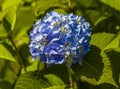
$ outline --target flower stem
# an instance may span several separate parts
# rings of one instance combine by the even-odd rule
[[[70,85],[69,83],[69,89],[78,89],[77,86],[76,82],[73,82],[76,80],[73,80],[75,76],[74,77],[74,72],[73,71],[69,66],[68,69],[68,73]]]
[[[16,54],[19,60],[18,61],[20,65],[21,68],[24,68],[25,72],[27,71],[22,60],[22,58],[14,42],[11,36],[12,35],[9,35],[9,39],[11,42],[14,48],[15,48]]]
[[[74,89],[74,85],[72,75],[73,77],[73,72],[71,68],[69,66],[68,68],[68,73],[70,85],[69,84],[70,89]]]

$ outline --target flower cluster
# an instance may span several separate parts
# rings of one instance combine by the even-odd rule
[[[48,64],[61,64],[66,61],[70,63],[74,63],[79,62],[81,63],[82,59],[82,56],[88,52],[90,47],[89,43],[91,35],[91,31],[90,24],[87,22],[80,16],[75,15],[71,13],[71,14],[64,15],[62,14],[58,14],[57,12],[51,11],[51,12],[46,14],[46,15],[42,20],[38,20],[34,25],[33,29],[30,33],[30,44],[29,46],[33,61],[34,60],[35,60],[37,56],[39,57],[41,62],[44,62]]]

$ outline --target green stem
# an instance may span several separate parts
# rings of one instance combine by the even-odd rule
[[[68,68],[68,73],[70,85],[70,89],[73,89],[73,81],[72,77],[73,73],[72,69],[69,67]]]
[[[76,82],[75,81],[75,76],[73,71],[69,66],[68,69],[68,73],[70,85],[69,84],[70,88],[68,89],[78,89],[77,86]],[[74,81],[73,82],[73,80],[74,80]]]
[[[23,67],[26,73],[27,71],[22,60],[22,58],[14,42],[10,34],[9,37],[9,38],[11,42],[15,49],[16,53],[17,56],[19,60],[18,61],[22,69]]]

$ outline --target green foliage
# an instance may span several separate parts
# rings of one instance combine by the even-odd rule
[[[11,0],[4,0],[6,1],[3,0],[2,7],[2,12],[0,12],[0,21],[3,19],[6,14],[8,15],[6,16],[10,19],[9,20],[11,23],[12,25],[14,23],[15,24],[14,20],[15,22],[16,15],[15,17],[16,12],[16,8],[18,5],[19,4],[23,1],[21,0],[19,0],[15,1],[17,0],[12,0],[12,3]],[[12,21],[13,19],[14,21]],[[2,2],[2,1],[1,0],[1,2]],[[12,9],[13,9],[13,10],[12,11]]]
[[[102,2],[108,5],[113,8],[115,8],[115,9],[120,11],[120,0],[112,0],[114,1],[108,0],[99,0]]]
[[[6,43],[1,43],[0,46],[1,51],[0,52],[0,58],[3,59],[9,60],[15,62],[15,58],[14,55],[15,57],[15,52],[11,46]]]
[[[120,89],[120,32],[120,0],[0,0],[0,89],[57,89],[72,89],[74,86],[74,89]],[[29,33],[31,30],[35,21],[44,17],[45,14],[52,10],[53,10],[63,14],[70,13],[74,13],[83,17],[91,24],[92,30],[92,35],[90,44],[91,44],[90,52],[85,55],[83,59],[83,65],[76,64],[72,65],[72,75],[73,83],[71,83],[68,74],[67,68],[65,64],[59,65],[53,65],[48,67],[43,63],[39,63],[39,58],[32,62],[29,50]]]
[[[114,38],[114,34],[102,33],[95,33],[97,34],[93,34],[91,40],[91,44],[101,49],[104,49]]]
[[[58,77],[52,74],[45,74],[45,76],[42,72],[36,71],[32,72],[29,72],[20,76],[15,85],[15,88],[13,89],[64,89],[65,87],[65,86],[62,80]]]
[[[67,5],[66,7],[65,3],[66,5],[68,1],[66,0],[50,0],[52,1],[48,0],[44,1],[45,0],[38,0],[38,1],[33,3],[32,5],[35,13],[36,15],[37,16],[38,16],[45,13],[46,10],[54,8],[58,8],[67,9]]]

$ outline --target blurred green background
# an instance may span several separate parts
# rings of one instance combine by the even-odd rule
[[[14,89],[14,85],[15,86],[16,86],[16,82],[19,76],[24,73],[30,71],[41,70],[44,68],[44,64],[40,63],[39,65],[39,59],[35,60],[34,63],[31,59],[31,56],[29,52],[29,33],[32,29],[34,22],[38,20],[39,19],[43,18],[46,13],[53,10],[64,14],[69,13],[73,13],[77,15],[79,15],[86,19],[91,25],[92,31],[92,35],[90,45],[91,43],[91,49],[89,53],[84,57],[84,61],[82,66],[77,65],[77,64],[72,66],[72,68],[79,81],[79,86],[77,86],[81,89],[120,89],[120,0],[0,0],[0,89]],[[58,65],[58,67],[56,66],[52,66],[46,70],[47,72],[45,73],[52,73],[56,75],[63,80],[66,85],[68,82],[66,78],[67,78],[66,69],[62,66]],[[64,73],[60,75],[58,70],[55,69],[59,69]],[[31,88],[32,89],[39,89],[37,88],[32,88],[33,84],[32,86],[29,81],[29,84]],[[26,87],[27,88],[15,88],[16,89],[31,89]],[[61,88],[55,88],[58,89],[63,89]],[[54,89],[52,88],[47,88],[50,89]],[[21,84],[21,86],[25,86],[23,85]]]

